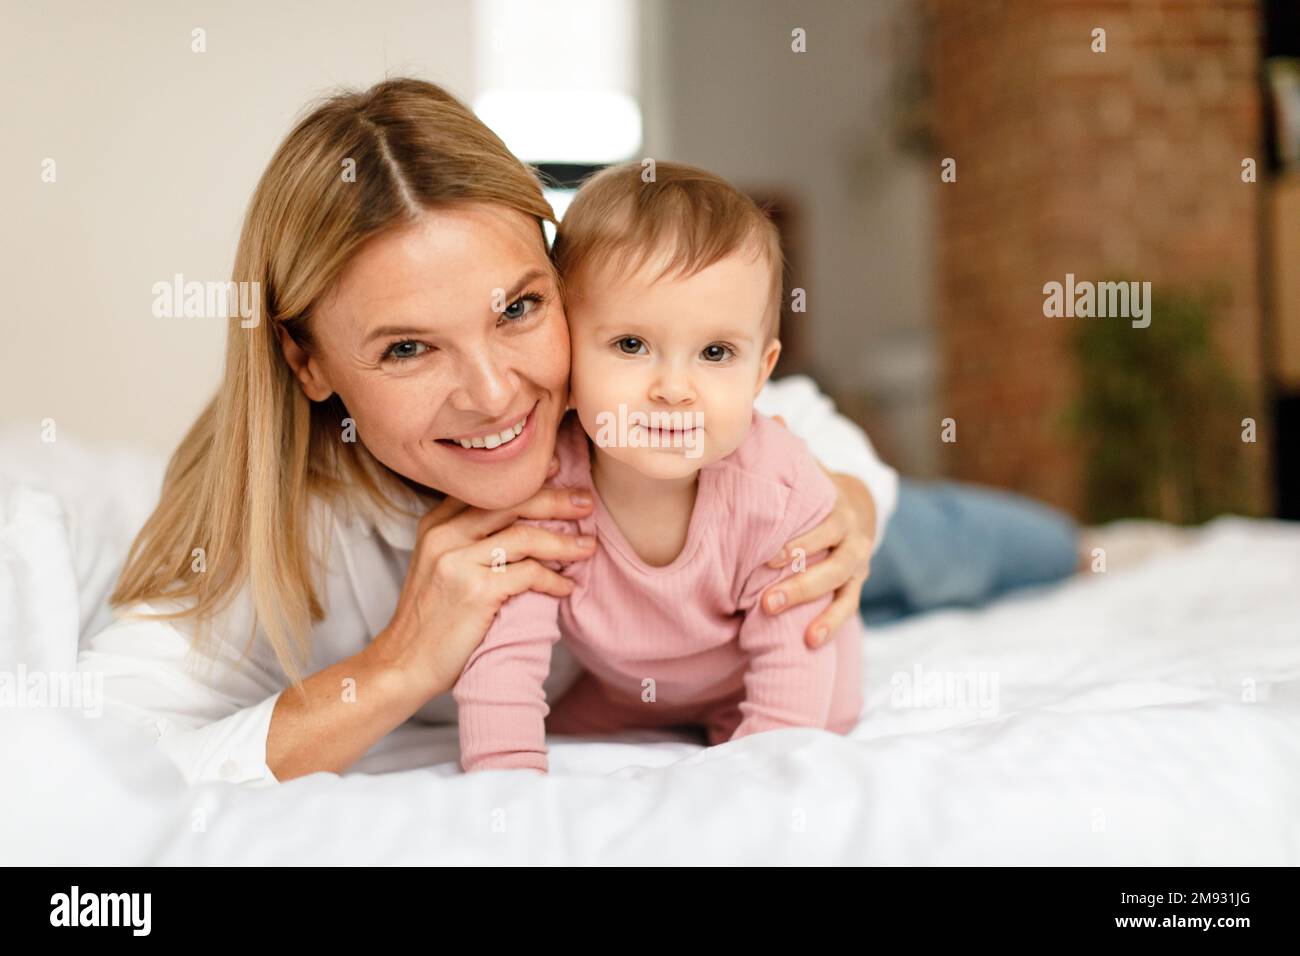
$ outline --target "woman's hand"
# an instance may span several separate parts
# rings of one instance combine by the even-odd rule
[[[391,622],[369,647],[371,653],[404,681],[412,694],[422,702],[453,687],[467,661],[483,639],[499,607],[511,596],[530,589],[564,598],[571,592],[573,582],[540,563],[544,561],[568,562],[590,558],[596,549],[593,538],[555,532],[535,526],[514,524],[520,518],[573,520],[588,515],[592,509],[591,493],[584,489],[544,488],[519,506],[486,512],[449,497],[421,519],[411,563]]]
[[[828,473],[840,493],[835,508],[821,524],[791,541],[767,565],[776,569],[791,562],[797,548],[807,555],[829,548],[830,554],[801,573],[781,579],[766,590],[763,600],[764,610],[775,614],[830,593],[834,594],[832,602],[807,628],[804,641],[811,647],[819,647],[837,627],[858,611],[861,588],[868,576],[876,535],[876,511],[874,499],[864,484],[852,475]]]
[[[282,693],[277,698],[267,736],[266,762],[274,777],[281,782],[318,771],[340,773],[360,759],[381,738],[416,712],[431,698],[450,689],[487,632],[497,608],[510,596],[529,589],[565,596],[572,588],[572,582],[539,563],[548,560],[572,561],[588,558],[594,553],[594,542],[584,547],[577,537],[530,525],[515,525],[518,518],[573,520],[585,516],[593,509],[587,489],[544,489],[511,510],[483,511],[448,498],[421,519],[411,562],[394,614],[387,627],[363,650],[305,678],[298,693]],[[362,692],[349,696],[340,691],[349,686]]]

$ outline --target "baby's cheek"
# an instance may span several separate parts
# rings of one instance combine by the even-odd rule
[[[705,438],[706,444],[704,457],[710,462],[720,460],[735,451],[743,442],[748,430],[748,418],[743,419],[731,414],[722,415],[716,412],[711,416],[705,416]]]
[[[590,360],[582,348],[575,343],[571,351],[570,375],[569,380],[570,403],[576,407],[581,408],[584,397],[588,391],[587,384],[591,377],[589,373]]]
[[[622,380],[600,361],[575,353],[570,382],[570,404],[577,408],[584,423],[602,411],[615,412],[619,402],[629,403],[627,381]]]

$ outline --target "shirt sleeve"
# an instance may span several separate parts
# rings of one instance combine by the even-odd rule
[[[739,706],[742,719],[731,739],[784,727],[825,727],[830,716],[837,666],[834,640],[812,650],[803,638],[804,631],[831,602],[831,594],[772,615],[760,606],[760,598],[767,587],[782,577],[784,571],[757,564],[746,578],[738,604],[744,615],[739,634],[739,645],[749,658],[744,678],[744,698]],[[804,475],[793,482],[784,518],[755,554],[756,561],[789,539],[817,525],[830,513],[837,493],[828,479],[809,458]],[[826,553],[806,556],[808,567]]]
[[[868,437],[857,425],[837,412],[832,401],[822,393],[810,378],[801,375],[769,380],[754,403],[759,412],[769,416],[780,416],[793,433],[804,440],[813,454],[828,470],[858,477],[871,493],[876,509],[876,538],[874,548],[878,549],[896,506],[898,493],[898,474],[878,457]]]
[[[168,621],[122,618],[90,639],[79,655],[78,670],[102,676],[105,713],[137,725],[148,732],[191,785],[219,781],[258,788],[279,783],[266,763],[266,746],[272,714],[280,692],[276,680],[212,635],[217,652],[212,660],[191,653],[192,636]]]
[[[529,768],[546,774],[548,765],[545,741],[545,718],[549,710],[543,685],[549,671],[552,647],[561,638],[558,620],[559,599],[542,593],[526,590],[503,603],[491,628],[464,668],[452,691],[457,702],[462,766],[465,771]]]
[[[544,684],[550,671],[554,646],[560,639],[560,598],[530,590],[511,597],[501,606],[489,631],[467,663],[452,690],[458,709],[462,769],[466,771],[525,768],[547,774],[548,762],[545,740],[545,718],[549,712]],[[562,421],[555,446],[561,467],[546,484],[556,488],[590,486],[590,469],[586,437],[574,412]],[[580,520],[522,519],[519,523],[558,532],[596,534],[594,514]],[[563,563],[543,560],[544,565],[579,582],[585,578],[588,562]],[[501,573],[510,573],[508,564]]]

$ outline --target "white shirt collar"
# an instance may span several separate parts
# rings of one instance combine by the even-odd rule
[[[351,497],[356,510],[353,520],[360,530],[370,533],[376,533],[393,548],[410,551],[415,547],[419,520],[432,505],[399,479],[394,478],[386,469],[376,475],[377,484],[394,510],[385,509],[358,488]],[[375,473],[378,463],[370,470]]]
[[[374,530],[393,548],[410,551],[415,548],[419,518],[429,508],[414,492],[404,486],[400,486],[390,498],[395,499],[398,505],[408,511],[416,511],[417,517],[395,514],[372,506],[371,523]]]

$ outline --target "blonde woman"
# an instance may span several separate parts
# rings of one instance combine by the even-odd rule
[[[342,772],[407,718],[455,719],[450,690],[505,598],[528,589],[564,596],[573,585],[542,562],[590,557],[594,543],[515,522],[521,518],[569,519],[590,513],[589,496],[544,488],[567,395],[569,349],[564,310],[541,224],[554,219],[535,176],[461,103],[433,84],[400,78],[327,100],[297,125],[272,158],[247,209],[233,279],[258,283],[259,322],[231,322],[222,384],[169,463],[159,504],[137,538],[111,600],[119,618],[84,647],[79,666],[104,673],[108,711],[146,726],[188,780],[268,785],[318,771]],[[832,551],[824,561],[769,588],[764,604],[771,614],[835,591],[833,603],[807,634],[854,614],[874,544],[893,507],[897,478],[807,379],[770,384],[759,405],[801,435],[835,477],[841,499],[831,517],[791,547]],[[561,645],[545,689],[556,700],[578,674]]]

